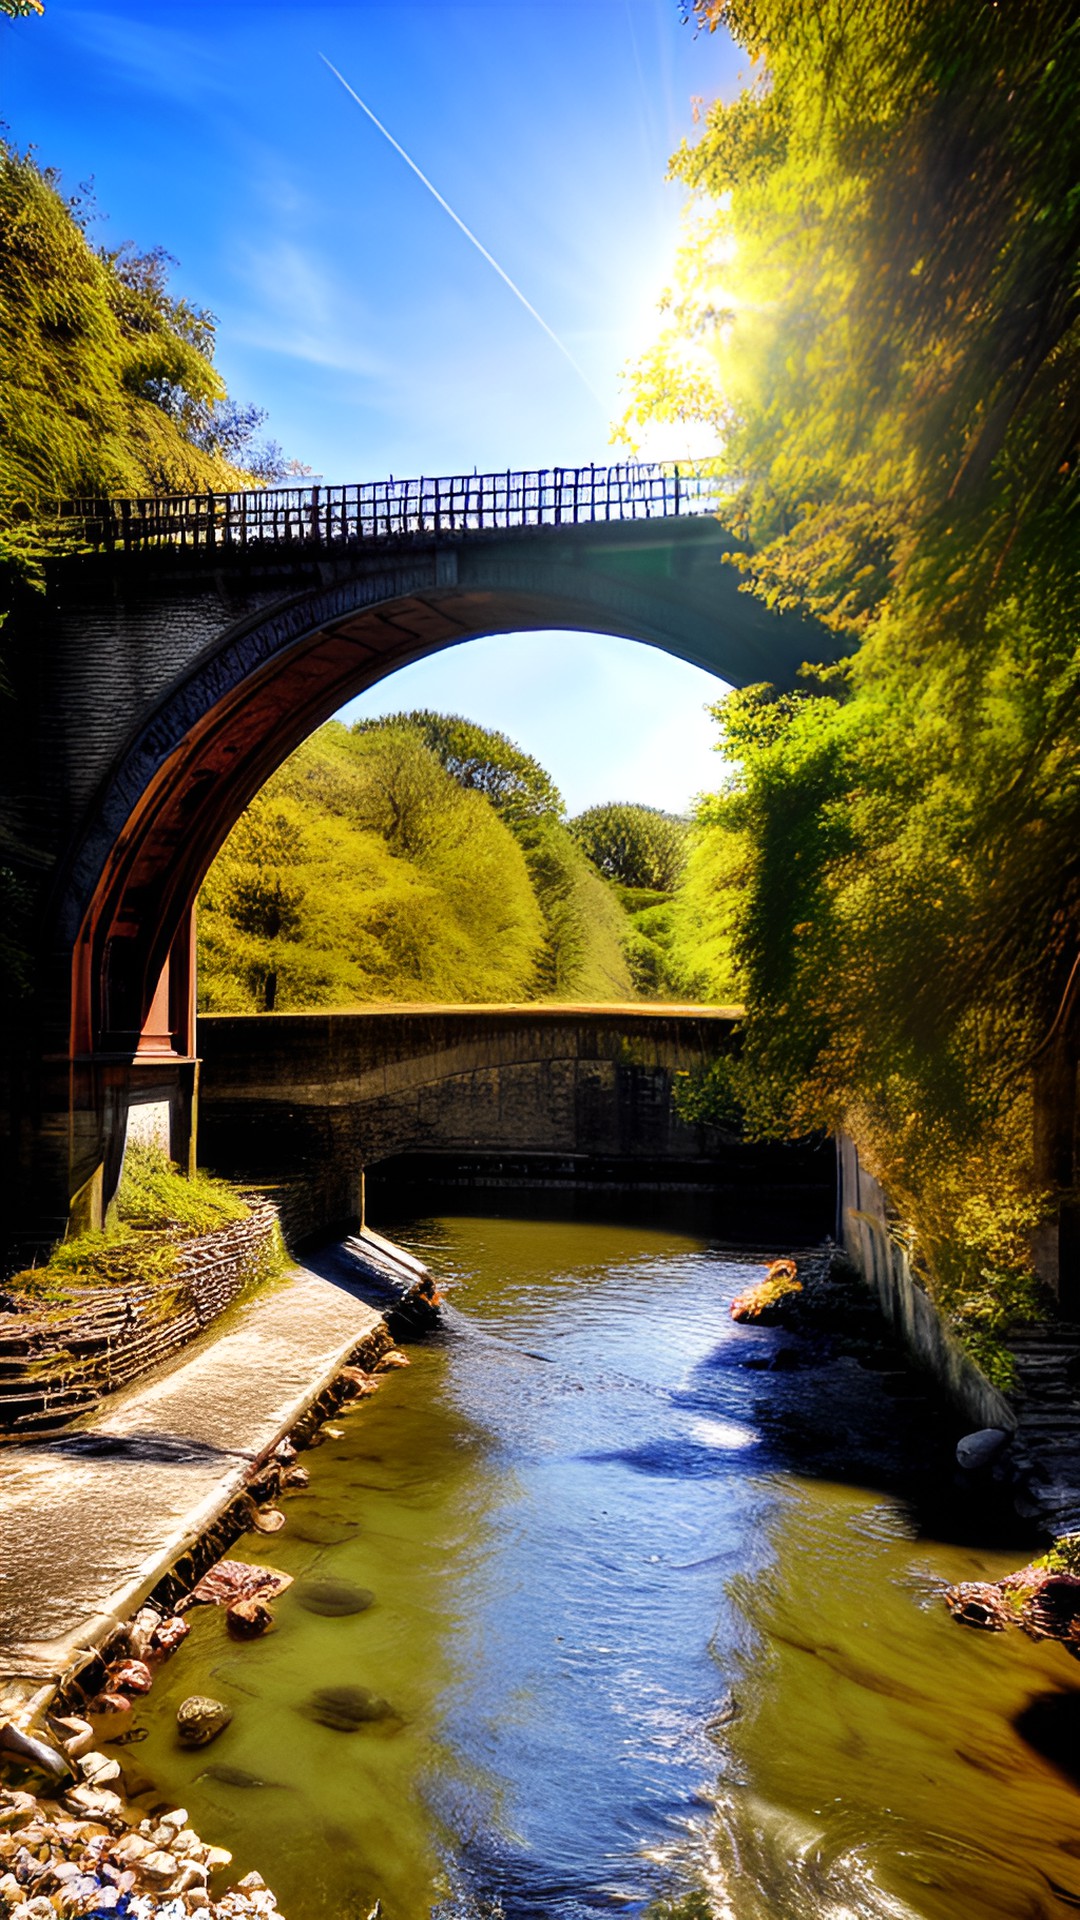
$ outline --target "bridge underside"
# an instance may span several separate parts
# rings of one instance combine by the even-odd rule
[[[32,985],[10,1023],[6,1056],[14,1127],[5,1168],[32,1237],[56,1234],[78,1194],[80,1218],[96,1219],[118,1173],[130,1100],[170,1114],[167,1133],[178,1158],[190,1149],[196,1076],[190,914],[206,870],[242,810],[285,756],[349,698],[406,663],[482,634],[560,627],[618,634],[663,648],[738,685],[766,679],[788,687],[804,658],[827,658],[832,640],[791,617],[775,617],[744,592],[730,559],[740,544],[711,518],[419,537],[345,551],[293,545],[229,555],[202,549],[72,557],[53,565],[45,598],[28,595],[11,624],[13,698],[0,711],[8,801],[8,857],[17,882],[35,902],[27,970]]]

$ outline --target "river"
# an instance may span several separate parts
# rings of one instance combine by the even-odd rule
[[[385,1920],[596,1920],[616,1913],[711,1920],[1040,1920],[1080,1909],[1079,1672],[1059,1648],[958,1629],[939,1601],[943,1582],[998,1577],[1026,1555],[961,1485],[951,1462],[957,1428],[906,1372],[859,1337],[823,1343],[731,1323],[727,1305],[761,1271],[760,1260],[664,1225],[452,1217],[398,1227],[447,1284],[447,1323],[306,1461],[311,1488],[286,1497],[287,1526],[275,1536],[247,1535],[232,1552],[294,1574],[267,1638],[242,1646],[227,1639],[220,1609],[197,1609],[190,1638],[163,1671],[143,1713],[147,1737],[122,1753],[130,1791],[184,1805],[202,1835],[233,1850],[236,1873],[258,1866],[290,1920],[352,1920],[382,1898]],[[171,1725],[177,1703],[195,1691],[227,1700],[236,1717],[210,1749],[180,1750]],[[341,1689],[372,1689],[386,1711],[349,1731],[333,1724]],[[325,1613],[329,1581],[352,1612]]]

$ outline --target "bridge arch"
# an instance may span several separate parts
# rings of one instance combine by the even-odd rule
[[[639,529],[607,529],[602,553],[564,537],[557,552],[525,539],[515,553],[493,543],[478,554],[447,549],[403,555],[373,571],[369,561],[331,583],[312,586],[214,636],[143,720],[104,785],[71,864],[61,905],[62,930],[75,944],[74,1029],[79,1049],[135,1050],[206,871],[242,810],[287,756],[350,698],[404,665],[469,639],[506,632],[564,628],[607,633],[659,647],[738,685],[765,678],[787,682],[809,647],[805,626],[776,619],[739,591],[738,574],[714,563],[735,544],[712,522],[698,521],[644,540]],[[709,610],[702,609],[703,575],[711,588]]]
[[[52,562],[46,598],[21,613],[25,688],[15,687],[22,730],[12,727],[6,770],[14,788],[29,788],[51,878],[40,959],[37,1083],[25,1104],[29,1132],[48,1148],[52,1222],[59,1191],[91,1191],[93,1219],[117,1174],[128,1102],[144,1086],[195,1073],[190,911],[208,867],[241,811],[290,751],[349,699],[400,667],[462,641],[503,633],[560,628],[613,634],[661,648],[736,685],[765,680],[789,687],[803,659],[830,657],[835,641],[792,616],[776,616],[739,588],[739,540],[674,481],[616,483],[596,470],[529,487],[535,475],[416,484],[416,493],[377,491],[371,511],[356,488],[254,496],[239,528],[234,501],[121,503],[85,514],[79,531],[86,550]]]

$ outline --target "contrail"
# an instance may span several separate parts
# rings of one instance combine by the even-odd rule
[[[520,289],[449,204],[409,155],[324,54],[320,57],[355,102],[418,178],[466,237],[499,276],[568,362],[606,415],[607,407],[570,351]]]

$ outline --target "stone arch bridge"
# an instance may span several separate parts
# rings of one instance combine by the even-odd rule
[[[729,1235],[811,1240],[833,1228],[837,1161],[831,1141],[749,1144],[732,1132],[683,1119],[677,1093],[733,1048],[738,1009],[640,1005],[382,1006],[361,1011],[203,1016],[198,1024],[202,1077],[200,1132],[211,1164],[230,1175],[276,1194],[291,1238],[299,1238],[363,1218],[365,1177],[384,1208],[509,1187],[533,1192],[708,1194],[712,1221]]]
[[[639,465],[138,501],[71,503],[58,513],[44,593],[22,592],[4,630],[9,697],[1,700],[3,810],[1,863],[7,870],[10,990],[5,993],[6,1218],[29,1243],[53,1239],[69,1221],[97,1221],[119,1174],[129,1105],[147,1084],[171,1083],[171,1149],[180,1160],[191,1150],[197,1071],[193,1007],[192,908],[206,870],[240,812],[283,758],[351,696],[422,655],[477,636],[548,627],[602,631],[657,646],[739,685],[765,680],[789,687],[802,660],[831,657],[830,637],[739,592],[741,543],[719,518],[724,503],[699,475]]]

